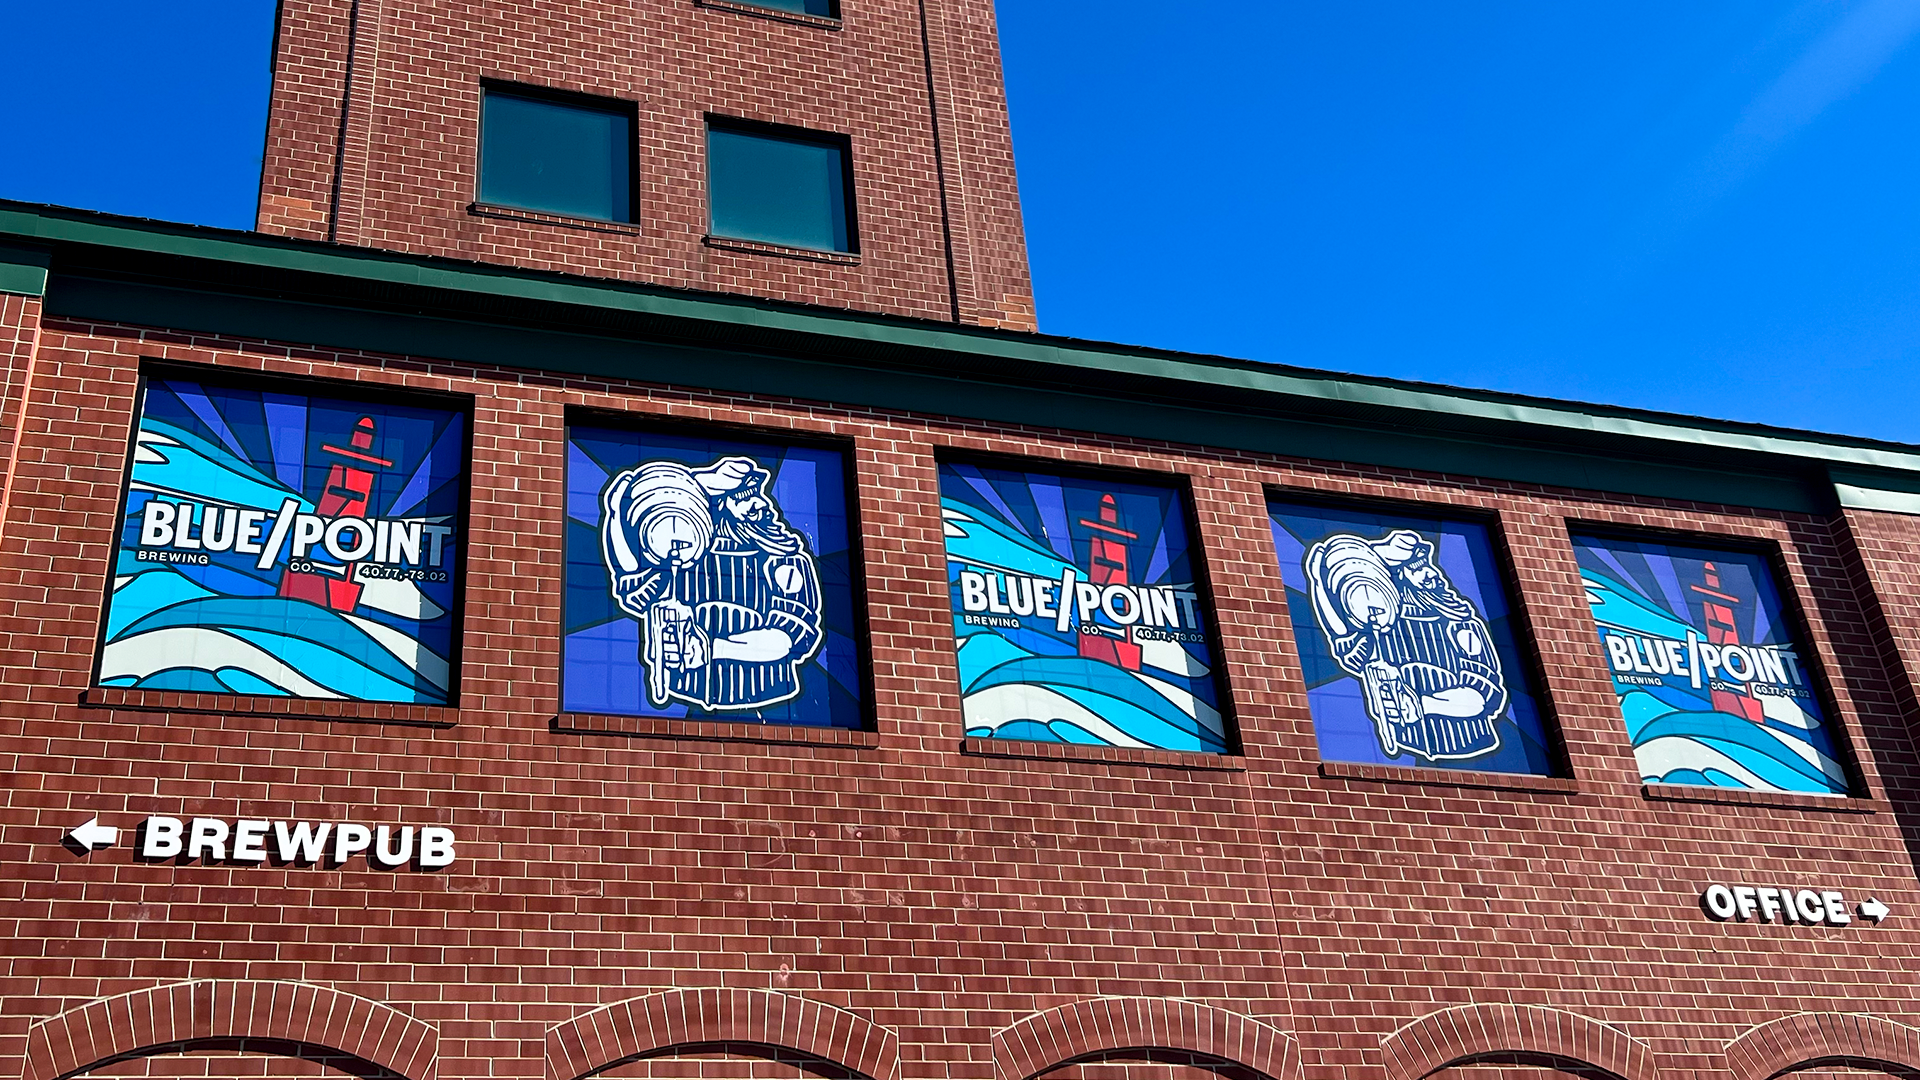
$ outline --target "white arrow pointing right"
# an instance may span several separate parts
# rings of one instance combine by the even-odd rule
[[[1875,898],[1870,897],[1858,906],[1858,912],[1861,917],[1871,919],[1877,924],[1883,920],[1890,912],[1889,908]]]
[[[99,825],[96,816],[69,831],[68,836],[89,852],[116,842],[118,837],[118,828]]]

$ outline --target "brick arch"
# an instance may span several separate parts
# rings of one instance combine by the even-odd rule
[[[1225,1009],[1174,999],[1109,997],[1085,1000],[1027,1016],[991,1037],[997,1080],[1027,1080],[1071,1063],[1131,1057],[1161,1059],[1168,1055],[1191,1055],[1201,1063],[1231,1067],[1231,1071],[1276,1080],[1296,1080],[1300,1058],[1294,1038],[1261,1020]]]
[[[714,988],[669,991],[632,998],[599,1008],[550,1029],[545,1040],[547,1080],[579,1080],[627,1060],[702,1047],[752,1052],[756,1049],[796,1052],[804,1058],[873,1080],[898,1080],[900,1063],[898,1034],[846,1010],[797,996],[772,991]]]
[[[1920,1075],[1920,1030],[1884,1018],[1861,1014],[1825,1013],[1799,1013],[1759,1025],[1727,1044],[1728,1068],[1735,1080],[1766,1080],[1792,1070],[1821,1063],[1867,1064],[1908,1076]]]
[[[291,982],[204,980],[171,984],[97,1000],[42,1021],[30,1028],[23,1080],[59,1080],[114,1058],[226,1040],[253,1039],[268,1043],[319,1047],[362,1060],[408,1080],[436,1080],[437,1031],[431,1026],[379,1002],[320,986]]]
[[[1622,1080],[1657,1080],[1659,1073],[1651,1047],[1615,1028],[1576,1013],[1543,1007],[1506,1005],[1467,1005],[1436,1012],[1408,1024],[1382,1041],[1387,1080],[1419,1080],[1449,1066],[1496,1056],[1519,1055],[1542,1058],[1607,1073]]]

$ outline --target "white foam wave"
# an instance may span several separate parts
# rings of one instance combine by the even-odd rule
[[[1210,669],[1196,658],[1178,642],[1158,640],[1141,640],[1137,642],[1142,650],[1142,663],[1156,669],[1190,677],[1197,677],[1207,675]]]
[[[1713,769],[1732,775],[1751,789],[1766,791],[1777,790],[1776,786],[1760,777],[1734,759],[1708,745],[1690,738],[1666,735],[1652,740],[1635,747],[1636,760],[1643,775],[1656,779],[1680,768],[1702,772]]]
[[[103,682],[123,678],[140,679],[169,668],[189,667],[211,672],[226,668],[241,669],[293,695],[320,698],[338,698],[342,696],[310,680],[258,646],[212,627],[163,627],[109,643],[102,651],[100,678]]]
[[[364,575],[357,566],[355,580],[364,587],[358,602],[364,605],[403,618],[431,622],[445,614],[444,610],[424,595],[415,583],[406,579]]]
[[[393,628],[362,617],[343,613],[343,617],[366,633],[403,664],[428,680],[436,687],[443,689],[448,687],[450,679],[450,667],[447,661],[416,640]]]
[[[1222,720],[1218,711],[1189,692],[1152,676],[1135,672],[1134,676],[1187,715],[1195,719],[1204,729],[1216,733],[1223,732]]]
[[[1112,745],[1127,747],[1148,748],[1147,744],[1128,734],[1069,698],[1040,686],[1029,684],[1001,684],[966,696],[963,702],[963,717],[968,728],[991,727],[1022,719],[1045,723],[1055,720],[1070,722]]]

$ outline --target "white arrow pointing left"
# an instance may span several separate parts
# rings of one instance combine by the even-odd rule
[[[96,816],[69,831],[68,836],[89,852],[101,847],[112,845],[117,841],[119,829],[113,827],[100,825]]]

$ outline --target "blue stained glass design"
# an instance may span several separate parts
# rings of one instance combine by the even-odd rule
[[[967,735],[977,737],[1217,753],[1228,751],[1231,741],[1222,712],[1206,611],[1197,586],[1182,494],[1174,488],[943,463],[940,478],[949,585]]]
[[[1322,760],[1548,776],[1553,763],[1539,700],[1518,648],[1511,606],[1487,528],[1478,522],[1352,508],[1271,503],[1268,509]]]
[[[1810,652],[1789,628],[1771,567],[1756,553],[1576,534],[1572,542],[1639,769],[1645,781],[1768,791],[1845,795],[1851,787],[1813,680]]]
[[[146,383],[123,509],[123,523],[98,677],[107,686],[444,705],[452,700],[457,583],[462,567],[459,513],[464,486],[465,412],[243,389],[158,377]]]
[[[568,440],[563,708],[571,712],[861,728],[866,716],[853,584],[854,564],[843,451],[814,446],[575,426]]]

